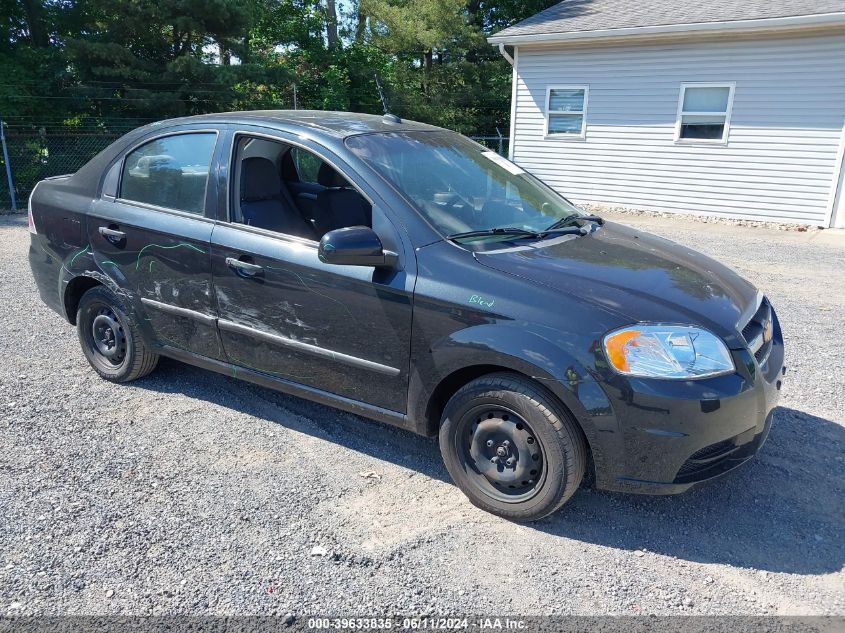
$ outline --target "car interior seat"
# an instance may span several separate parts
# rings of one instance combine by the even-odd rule
[[[371,205],[358,191],[351,187],[344,177],[328,164],[324,163],[320,167],[318,174],[318,183],[326,188],[317,195],[313,221],[316,232],[319,237],[332,230],[352,226],[372,226],[372,212]]]
[[[277,169],[271,160],[263,157],[244,158],[241,164],[241,184],[240,207],[244,223],[252,226],[314,240],[314,232],[295,207],[283,196],[281,179]]]

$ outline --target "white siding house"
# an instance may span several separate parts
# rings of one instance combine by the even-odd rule
[[[491,38],[514,63],[510,158],[576,202],[605,204],[654,210],[845,227],[845,193],[842,188],[845,141],[845,0],[749,2],[751,9],[741,3],[716,1],[693,6],[690,0],[641,0],[635,14],[625,14],[633,4],[625,0],[567,0]]]

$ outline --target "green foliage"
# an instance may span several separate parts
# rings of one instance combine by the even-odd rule
[[[490,134],[508,127],[511,68],[485,40],[489,34],[555,3],[547,0],[352,0],[346,3],[315,0],[0,0],[0,117],[14,124],[26,122],[89,129],[106,121],[137,121],[236,109],[293,108],[294,84],[299,108],[382,112],[373,76],[377,73],[386,89],[391,109],[400,115],[472,133]]]
[[[451,46],[459,47],[476,35],[469,25],[465,2],[460,0],[361,0],[361,11],[375,22],[375,41],[394,53],[399,54],[421,55],[434,50],[444,50]]]

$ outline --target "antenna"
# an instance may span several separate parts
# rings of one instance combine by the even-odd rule
[[[389,108],[387,102],[378,74],[374,72],[374,77],[376,86],[384,109],[384,114],[389,114]]]
[[[385,122],[396,123],[401,123],[401,119],[397,116],[389,112],[389,107],[379,78],[377,73],[374,73],[374,77],[376,85],[383,108],[384,112],[383,119]]]

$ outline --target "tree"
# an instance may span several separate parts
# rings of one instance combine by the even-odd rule
[[[329,49],[335,49],[340,45],[340,41],[338,33],[338,14],[335,0],[325,0],[325,5],[327,42]]]
[[[5,77],[0,88],[0,115],[42,122],[59,120],[70,126],[95,121],[152,119],[222,110],[292,107],[292,86],[296,82],[300,107],[343,109],[371,112],[381,111],[373,76],[378,73],[386,87],[392,108],[400,115],[475,133],[492,133],[507,126],[511,68],[485,39],[491,33],[555,3],[543,0],[302,0],[0,0],[0,59]]]

